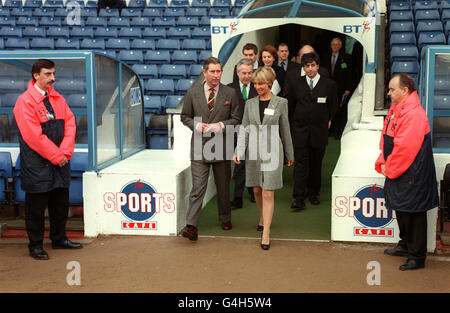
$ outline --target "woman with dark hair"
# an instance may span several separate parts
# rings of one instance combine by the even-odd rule
[[[277,51],[272,45],[267,45],[261,49],[259,59],[259,64],[262,64],[262,66],[271,67],[275,71],[276,77],[275,81],[273,83],[271,91],[275,95],[281,94],[282,88],[284,84],[284,80],[285,74],[284,69],[278,66],[276,62],[278,58]]]

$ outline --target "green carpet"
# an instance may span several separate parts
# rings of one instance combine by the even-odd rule
[[[285,166],[283,174],[284,188],[275,191],[275,208],[271,230],[271,237],[281,239],[298,239],[321,240],[330,240],[331,236],[331,176],[338,159],[340,152],[340,141],[330,137],[323,163],[321,197],[320,195],[321,204],[318,206],[311,205],[308,200],[306,202],[306,209],[299,212],[292,212],[290,206],[292,201],[293,177],[293,167],[289,167]],[[232,210],[232,221],[233,229],[229,231],[222,230],[218,218],[217,204],[216,197],[213,197],[204,208],[199,223],[199,234],[210,236],[257,237],[262,236],[255,230],[259,221],[259,211],[255,203],[251,203],[248,198],[248,194],[246,190],[244,192],[244,204],[242,209],[238,209]],[[231,196],[233,196],[234,182],[230,184]]]

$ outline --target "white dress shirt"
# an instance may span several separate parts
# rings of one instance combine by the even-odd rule
[[[311,79],[313,82],[313,88],[315,87],[320,79],[320,74],[317,73],[315,77],[313,78],[309,78],[307,75],[306,78],[308,86],[309,87],[311,83]]]

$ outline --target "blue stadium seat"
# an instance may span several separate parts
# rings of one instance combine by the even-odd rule
[[[199,63],[203,64],[204,61],[208,58],[212,56],[212,52],[210,51],[204,50],[200,52],[199,57]]]
[[[45,16],[40,18],[39,25],[42,26],[48,27],[51,26],[61,26],[61,20],[57,17],[49,17]]]
[[[416,27],[416,32],[418,37],[420,33],[425,32],[443,32],[443,28],[442,23],[441,21],[419,21]]]
[[[171,58],[170,53],[169,51],[147,51],[144,57],[144,59],[145,63],[152,64],[167,64],[171,62]]]
[[[246,3],[250,1],[251,0],[235,0],[234,5],[236,7],[241,7],[239,8],[243,7]]]
[[[197,38],[202,39],[206,39],[211,38],[211,31],[209,27],[195,27],[193,31],[192,32],[192,38],[195,39]]]
[[[202,65],[200,64],[194,64],[190,66],[188,72],[188,76],[191,78],[196,78],[202,74]]]
[[[19,154],[16,161],[15,166],[13,170],[13,174],[14,194],[14,203],[19,204],[24,204],[25,202],[25,192],[22,190],[21,185],[21,173],[20,158],[20,154]]]
[[[123,17],[113,17],[108,19],[108,26],[111,27],[130,27],[130,22],[129,18]]]
[[[22,37],[22,28],[20,27],[0,26],[0,36],[1,38],[8,37]]]
[[[142,32],[142,34],[143,38],[160,39],[164,39],[167,37],[166,30],[164,27],[156,27],[150,28],[152,27],[146,27]]]
[[[5,16],[9,17],[10,15],[10,9],[8,8],[4,8],[0,7],[0,16]]]
[[[450,96],[446,95],[444,95],[436,96],[435,94],[434,99],[434,109],[446,109],[446,110],[450,109]]]
[[[91,16],[96,17],[97,15],[97,10],[96,6],[95,8],[86,7],[86,8],[80,10],[80,13],[82,17],[89,17]]]
[[[230,11],[228,8],[224,8],[220,7],[219,8],[213,7],[211,7],[209,11],[209,16],[212,18],[225,18],[230,16]]]
[[[169,38],[176,39],[187,39],[191,37],[191,32],[190,27],[170,27],[167,31],[167,35]]]
[[[201,39],[184,39],[181,46],[182,50],[205,50],[206,48],[205,40]]]
[[[73,38],[94,38],[94,28],[92,27],[82,27],[76,26],[78,27],[73,27],[70,31],[70,37]]]
[[[195,81],[194,79],[179,79],[176,84],[175,87],[175,93],[178,95],[184,95],[188,92],[187,91],[192,85]]]
[[[139,64],[144,63],[142,51],[123,50],[121,51],[120,51],[117,57],[124,62],[128,63],[129,64],[134,64],[138,63]]]
[[[411,10],[407,10],[405,11],[391,11],[389,15],[389,23],[393,22],[394,21],[413,21],[413,14]]]
[[[44,4],[44,7],[51,8],[59,8],[63,7],[63,1],[61,0],[46,0]]]
[[[444,28],[444,32],[447,37],[450,33],[450,23],[445,23]]]
[[[142,17],[162,17],[163,10],[160,8],[147,8],[142,11]]]
[[[419,69],[419,65],[417,61],[394,61],[391,66],[391,76],[392,76],[398,73],[406,73],[410,74],[417,75]]]
[[[191,5],[191,7],[198,8],[209,8],[210,6],[210,0],[192,0]]]
[[[162,112],[161,97],[159,96],[144,96],[144,112],[147,113],[152,113],[161,114]],[[148,125],[148,122],[145,124]]]
[[[432,10],[417,10],[415,14],[415,19],[416,25],[419,21],[430,20],[440,20],[440,15],[438,10],[436,9]]]
[[[118,32],[117,28],[111,27],[97,27],[95,31],[94,32],[94,37],[99,39],[116,38],[118,37]]]
[[[179,64],[163,64],[160,69],[160,78],[165,79],[176,79],[174,80],[185,78],[187,77],[186,69],[185,65]]]
[[[53,50],[54,48],[54,40],[50,38],[31,38],[29,42],[30,46],[31,49],[48,50]]]
[[[141,11],[140,9],[132,8],[123,8],[121,14],[122,17],[141,17]]]
[[[141,78],[146,79],[153,79],[158,78],[158,70],[156,65],[154,64],[133,64],[132,67],[133,71],[137,73]]]
[[[4,49],[4,39],[2,38],[0,38],[0,49]]]
[[[130,40],[128,39],[116,38],[112,38],[105,41],[105,47],[106,49],[119,50],[130,50]]]
[[[0,18],[0,26],[16,26],[15,18],[13,17],[7,16],[3,16],[1,17]]]
[[[143,50],[147,51],[148,50],[154,50],[155,48],[155,44],[154,40],[148,39],[134,39],[131,44],[131,49]]]
[[[56,40],[55,45],[55,49],[67,49],[76,50],[80,49],[80,44],[79,39],[66,39],[60,38]]]
[[[442,0],[440,4],[439,9],[442,14],[443,10],[448,9],[450,9],[450,0]]]
[[[166,96],[164,102],[164,107],[165,109],[172,108],[176,108],[179,104],[183,98],[183,96],[179,95],[168,95],[170,96]]]
[[[147,3],[147,7],[151,7],[150,8],[154,7],[159,8],[163,8],[168,7],[168,1],[166,0],[151,0]]]
[[[173,7],[183,7],[185,8],[189,7],[189,1],[187,0],[172,0],[170,6]]]
[[[161,50],[179,50],[180,48],[180,43],[178,39],[159,39],[156,44],[156,49]]]
[[[148,148],[151,149],[168,149],[168,133],[167,129],[149,129],[147,133]]]
[[[423,46],[428,45],[445,45],[447,42],[446,38],[443,32],[423,32],[425,33],[420,33],[418,39],[418,47],[419,51],[421,50]]]
[[[184,26],[197,27],[198,25],[198,17],[191,16],[188,16],[184,17],[179,17],[176,22],[176,25],[179,26]]]
[[[191,7],[186,10],[186,16],[189,17],[198,17],[207,16],[207,8],[197,8]]]
[[[389,5],[389,10],[392,11],[396,11],[401,10],[399,11],[406,10],[411,10],[411,5],[410,1],[394,1],[396,2],[391,2]]]
[[[69,28],[67,27],[49,27],[46,32],[46,36],[48,37],[57,38],[69,38]]]
[[[85,93],[86,89],[86,84],[85,80],[80,79],[68,78],[60,78],[55,80],[55,89],[64,94],[76,94]],[[87,40],[91,40],[89,39],[84,39]]]
[[[16,26],[32,26],[36,27],[39,25],[39,21],[37,17],[29,17],[21,16],[16,19]]]
[[[29,49],[29,42],[28,38],[7,38],[6,42],[5,43],[5,49]]]
[[[94,16],[96,17],[91,16],[87,18],[85,22],[85,26],[102,27],[107,27],[107,22],[108,22],[106,17],[100,17]]]
[[[2,96],[2,106],[4,107],[8,107],[13,108],[18,98],[23,92],[24,89],[23,88],[21,92],[18,91],[14,92],[8,92],[8,90],[5,90],[6,93]],[[12,130],[10,127],[9,131],[11,132]],[[13,125],[16,127],[17,127],[17,125]],[[26,85],[25,83],[25,87],[26,89]],[[12,126],[11,122],[10,125],[11,126]],[[10,118],[11,116],[7,117]],[[20,81],[19,84],[20,86]]]
[[[78,94],[70,94],[67,98],[67,102],[71,109],[72,108],[87,108],[87,105],[86,94],[82,93]]]
[[[405,45],[403,46],[392,46],[390,52],[390,62],[397,61],[403,61],[407,60],[414,61],[418,61],[418,51],[417,46],[413,45],[409,46]]]
[[[187,51],[181,50],[177,50],[172,53],[172,64],[196,64],[198,61],[198,59],[196,51],[190,50],[185,50]]]
[[[150,79],[147,81],[146,88],[146,93],[149,95],[166,95],[173,94],[174,92],[174,83],[172,79]]]
[[[118,17],[120,16],[119,11],[119,9],[100,9],[99,13],[98,14],[99,17]]]
[[[147,27],[152,25],[152,23],[151,18],[147,17],[132,17],[130,21],[130,26],[133,27]]]
[[[445,9],[442,11],[442,15],[441,19],[443,23],[446,23],[449,19],[450,21],[450,9]]]
[[[85,3],[85,7],[88,8],[97,8],[98,6],[98,0],[89,0]]]
[[[26,89],[27,85],[26,85],[24,80],[22,79],[13,78],[9,77],[2,77],[4,76],[0,77],[0,90],[6,94],[11,93],[22,92]],[[19,40],[23,38],[8,38],[5,43],[5,44],[10,40]],[[10,102],[8,101],[3,101],[3,104],[8,103]],[[13,101],[17,100],[17,98]],[[6,99],[1,99],[4,100]]]
[[[45,28],[35,27],[25,27],[22,32],[24,38],[25,37],[39,37],[41,38],[46,36],[46,33]]]
[[[12,8],[10,11],[10,16],[12,17],[27,16],[29,17],[33,16],[33,12],[31,8]]]
[[[210,17],[208,16],[202,16],[199,20],[199,26],[210,26]]]
[[[105,49],[105,43],[104,39],[99,39],[85,38],[81,40],[80,45],[80,49],[103,50]]]
[[[185,12],[184,8],[166,8],[163,13],[163,16],[166,17],[180,17],[185,16]]]
[[[231,0],[214,0],[212,6],[213,7],[219,7],[226,8],[230,9],[232,5]]]
[[[34,8],[41,8],[43,4],[43,1],[41,0],[26,0],[23,6],[23,7]]]
[[[55,9],[51,8],[43,8],[46,10],[54,12],[52,16],[57,17],[65,17],[72,11],[67,8],[59,8]],[[47,16],[46,14],[45,16]]]
[[[234,17],[239,16],[240,13],[242,9],[242,7],[235,7],[231,10],[230,15],[230,16]]]
[[[438,9],[439,7],[437,1],[415,1],[414,8],[415,11],[419,10],[423,10]]]
[[[395,32],[403,32],[401,33],[408,32],[414,32],[415,30],[414,23],[411,21],[395,21],[389,24],[389,30],[390,34],[394,33]]]
[[[176,26],[176,22],[175,17],[155,17],[153,21],[153,26],[156,27],[167,27]]]
[[[3,4],[3,7],[13,8],[22,7],[22,0],[5,0]]]
[[[390,46],[395,45],[416,45],[416,38],[414,33],[413,32],[409,32],[407,33],[393,33],[390,37],[390,43],[389,41]]]
[[[448,93],[450,89],[450,81],[447,76],[440,76],[436,75],[434,82],[435,95],[448,95]]]
[[[13,178],[13,174],[12,161],[10,152],[5,151],[1,151],[0,154],[0,203],[4,203],[8,201],[7,194],[8,189],[9,191],[8,180]]]
[[[71,177],[69,191],[69,205],[83,205],[83,182],[82,177],[84,172],[87,170],[89,162],[88,161],[88,152],[74,152],[70,161],[70,167]]]
[[[119,31],[119,37],[122,38],[134,39],[135,38],[142,38],[142,33],[140,28],[138,27],[127,27],[125,28],[121,28]]]
[[[130,0],[128,4],[127,5],[128,8],[145,8],[146,6],[146,0]]]

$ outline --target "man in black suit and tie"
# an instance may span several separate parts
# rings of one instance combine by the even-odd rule
[[[338,109],[332,123],[331,132],[337,140],[340,138],[347,122],[347,104],[352,90],[353,82],[351,72],[351,57],[342,50],[342,40],[338,37],[332,39],[330,46],[332,50],[322,58],[323,65],[329,68],[331,72],[331,78],[337,83],[338,103],[339,101]],[[342,102],[344,94],[346,98],[344,102]]]
[[[257,58],[258,60],[258,48],[255,44],[251,43],[248,43],[243,46],[242,51],[243,57],[252,61],[253,67],[253,71],[254,71],[258,68],[259,64]],[[233,76],[233,82],[237,82],[238,80],[237,69],[235,65]]]
[[[280,43],[278,46],[277,55],[278,53],[278,61],[277,65],[281,67],[286,72],[293,70],[301,70],[301,65],[295,62],[290,61],[289,58],[289,49],[287,44],[285,43]]]
[[[319,74],[320,60],[319,56],[315,53],[307,53],[302,56],[302,64],[306,75],[298,78],[297,80],[288,80],[285,86],[289,109],[292,115],[291,129],[294,148],[294,187],[293,194],[294,200],[291,207],[297,211],[305,208],[305,200],[308,196],[311,204],[316,205],[320,204],[319,196],[321,185],[321,176],[322,162],[328,141],[328,130],[331,124],[331,120],[335,113],[337,105],[336,83],[332,80]]]
[[[205,79],[204,83],[195,84],[188,90],[184,98],[184,102],[181,114],[181,120],[183,124],[193,131],[191,142],[191,160],[192,188],[189,198],[189,206],[186,221],[187,226],[182,232],[182,236],[194,241],[198,240],[198,223],[201,212],[203,199],[207,188],[210,170],[212,166],[217,192],[217,198],[219,217],[223,231],[232,229],[229,190],[229,185],[231,173],[231,162],[234,151],[233,140],[228,144],[227,136],[234,136],[234,127],[232,127],[231,133],[227,134],[229,129],[225,126],[238,124],[241,122],[239,104],[235,90],[220,83],[222,75],[222,66],[220,60],[214,57],[210,57],[203,63],[203,74]]]
[[[250,81],[253,71],[253,61],[243,57],[236,66],[236,73],[238,77],[238,81],[233,82],[227,85],[235,89],[239,102],[240,110],[239,114],[241,120],[242,119],[246,101],[258,95],[254,86]],[[234,190],[234,198],[231,203],[232,207],[239,208],[243,208],[243,193],[245,186],[245,162],[243,159],[240,163],[235,165],[233,175],[235,183]],[[250,197],[250,201],[255,203],[255,199],[252,187],[247,187]]]

